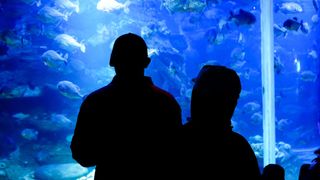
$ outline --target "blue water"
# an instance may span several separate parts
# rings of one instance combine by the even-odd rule
[[[0,5],[0,169],[0,179],[17,179],[22,178],[51,179],[47,172],[58,172],[65,168],[78,169],[75,174],[67,172],[57,179],[75,179],[86,176],[89,180],[91,169],[82,169],[75,165],[69,149],[69,145],[82,97],[87,94],[111,81],[115,71],[108,64],[113,41],[121,34],[131,32],[141,35],[147,43],[152,61],[145,74],[152,77],[155,84],[167,90],[175,96],[183,110],[183,122],[189,115],[190,95],[192,87],[192,80],[204,64],[221,64],[235,69],[241,77],[242,93],[232,120],[234,129],[246,137],[255,151],[261,167],[263,167],[262,128],[262,108],[260,33],[260,4],[258,0],[248,1],[200,0],[171,0],[155,1],[139,0],[135,1],[123,0],[114,1],[108,0],[104,10],[97,10],[97,4],[105,2],[98,0],[65,0],[63,4],[61,0],[1,0]],[[275,68],[276,122],[276,162],[286,167],[286,180],[297,179],[299,168],[302,163],[309,163],[314,157],[313,150],[320,146],[319,76],[320,64],[320,30],[317,7],[310,0],[294,1],[286,1],[274,0],[274,23],[283,28],[283,23],[288,19],[296,18],[300,29],[296,31],[284,29],[285,33],[274,37],[275,60],[278,64]],[[58,83],[65,80],[71,82],[77,91],[63,93],[57,87]],[[63,33],[77,42],[75,47],[67,47],[55,38]],[[302,8],[302,12],[296,11],[287,12],[277,8],[286,3],[294,3]],[[44,64],[44,54],[51,49],[61,59],[53,60],[51,64]],[[232,15],[238,15],[239,8],[255,16],[255,21],[246,24],[249,17],[241,16],[236,20]],[[301,30],[302,25],[308,32]]]

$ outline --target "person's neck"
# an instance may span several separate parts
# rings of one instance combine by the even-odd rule
[[[116,77],[117,80],[124,83],[129,84],[143,82],[145,78],[144,74],[130,74],[132,75],[124,74],[117,74]]]
[[[135,67],[134,71],[132,68],[134,67],[116,67],[115,69],[116,75],[122,78],[122,77],[128,79],[135,78],[139,78],[144,77],[144,69],[136,69]]]

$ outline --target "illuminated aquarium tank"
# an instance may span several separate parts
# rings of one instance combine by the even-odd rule
[[[132,32],[142,36],[146,41],[152,61],[145,74],[152,77],[155,84],[172,93],[181,105],[184,123],[189,116],[190,96],[194,78],[204,64],[219,64],[232,68],[239,74],[242,84],[242,92],[232,120],[233,130],[244,135],[255,151],[261,169],[268,163],[278,163],[286,169],[286,180],[297,180],[300,166],[304,163],[310,163],[316,155],[312,152],[320,146],[320,77],[320,49],[319,0],[276,0],[272,1],[258,0],[0,0],[0,179],[17,180],[21,179],[28,180],[93,179],[94,168],[83,168],[72,159],[69,147],[76,121],[79,107],[85,95],[109,83],[115,74],[114,69],[109,66],[109,58],[114,39],[125,33]]]

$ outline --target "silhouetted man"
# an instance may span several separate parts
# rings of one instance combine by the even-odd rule
[[[74,159],[84,167],[96,166],[95,179],[123,179],[126,177],[137,179],[146,178],[152,179],[166,175],[169,171],[169,166],[162,166],[163,163],[167,163],[175,154],[173,146],[177,140],[174,135],[176,130],[181,126],[181,110],[179,105],[172,95],[165,91],[157,87],[152,83],[151,78],[144,75],[144,69],[149,65],[150,61],[147,52],[147,47],[145,42],[140,36],[130,33],[119,36],[116,40],[113,47],[109,64],[115,68],[116,74],[111,83],[104,87],[95,91],[87,96],[82,104],[79,112],[76,126],[71,144],[72,155]]]
[[[244,137],[237,133],[232,131],[231,119],[235,110],[241,89],[240,79],[234,70],[221,66],[205,65],[200,71],[197,77],[192,91],[191,104],[191,119],[184,126],[183,130],[184,136],[184,140],[183,144],[185,151],[182,151],[184,157],[181,164],[184,171],[185,176],[197,179],[222,179],[227,180],[232,179],[242,179],[251,180],[260,179],[261,174],[255,154],[250,145]]]

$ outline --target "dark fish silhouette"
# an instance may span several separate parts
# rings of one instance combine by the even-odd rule
[[[295,17],[291,19],[287,19],[283,24],[283,28],[284,26],[287,30],[291,30],[298,31],[301,26],[303,22],[301,21],[302,22],[298,22],[298,19]]]
[[[256,22],[256,17],[250,12],[246,11],[242,9],[240,9],[238,13],[235,14],[234,12],[230,11],[230,17],[227,19],[233,21],[235,24],[239,26],[240,25],[246,25],[244,24],[248,25],[253,24]]]

